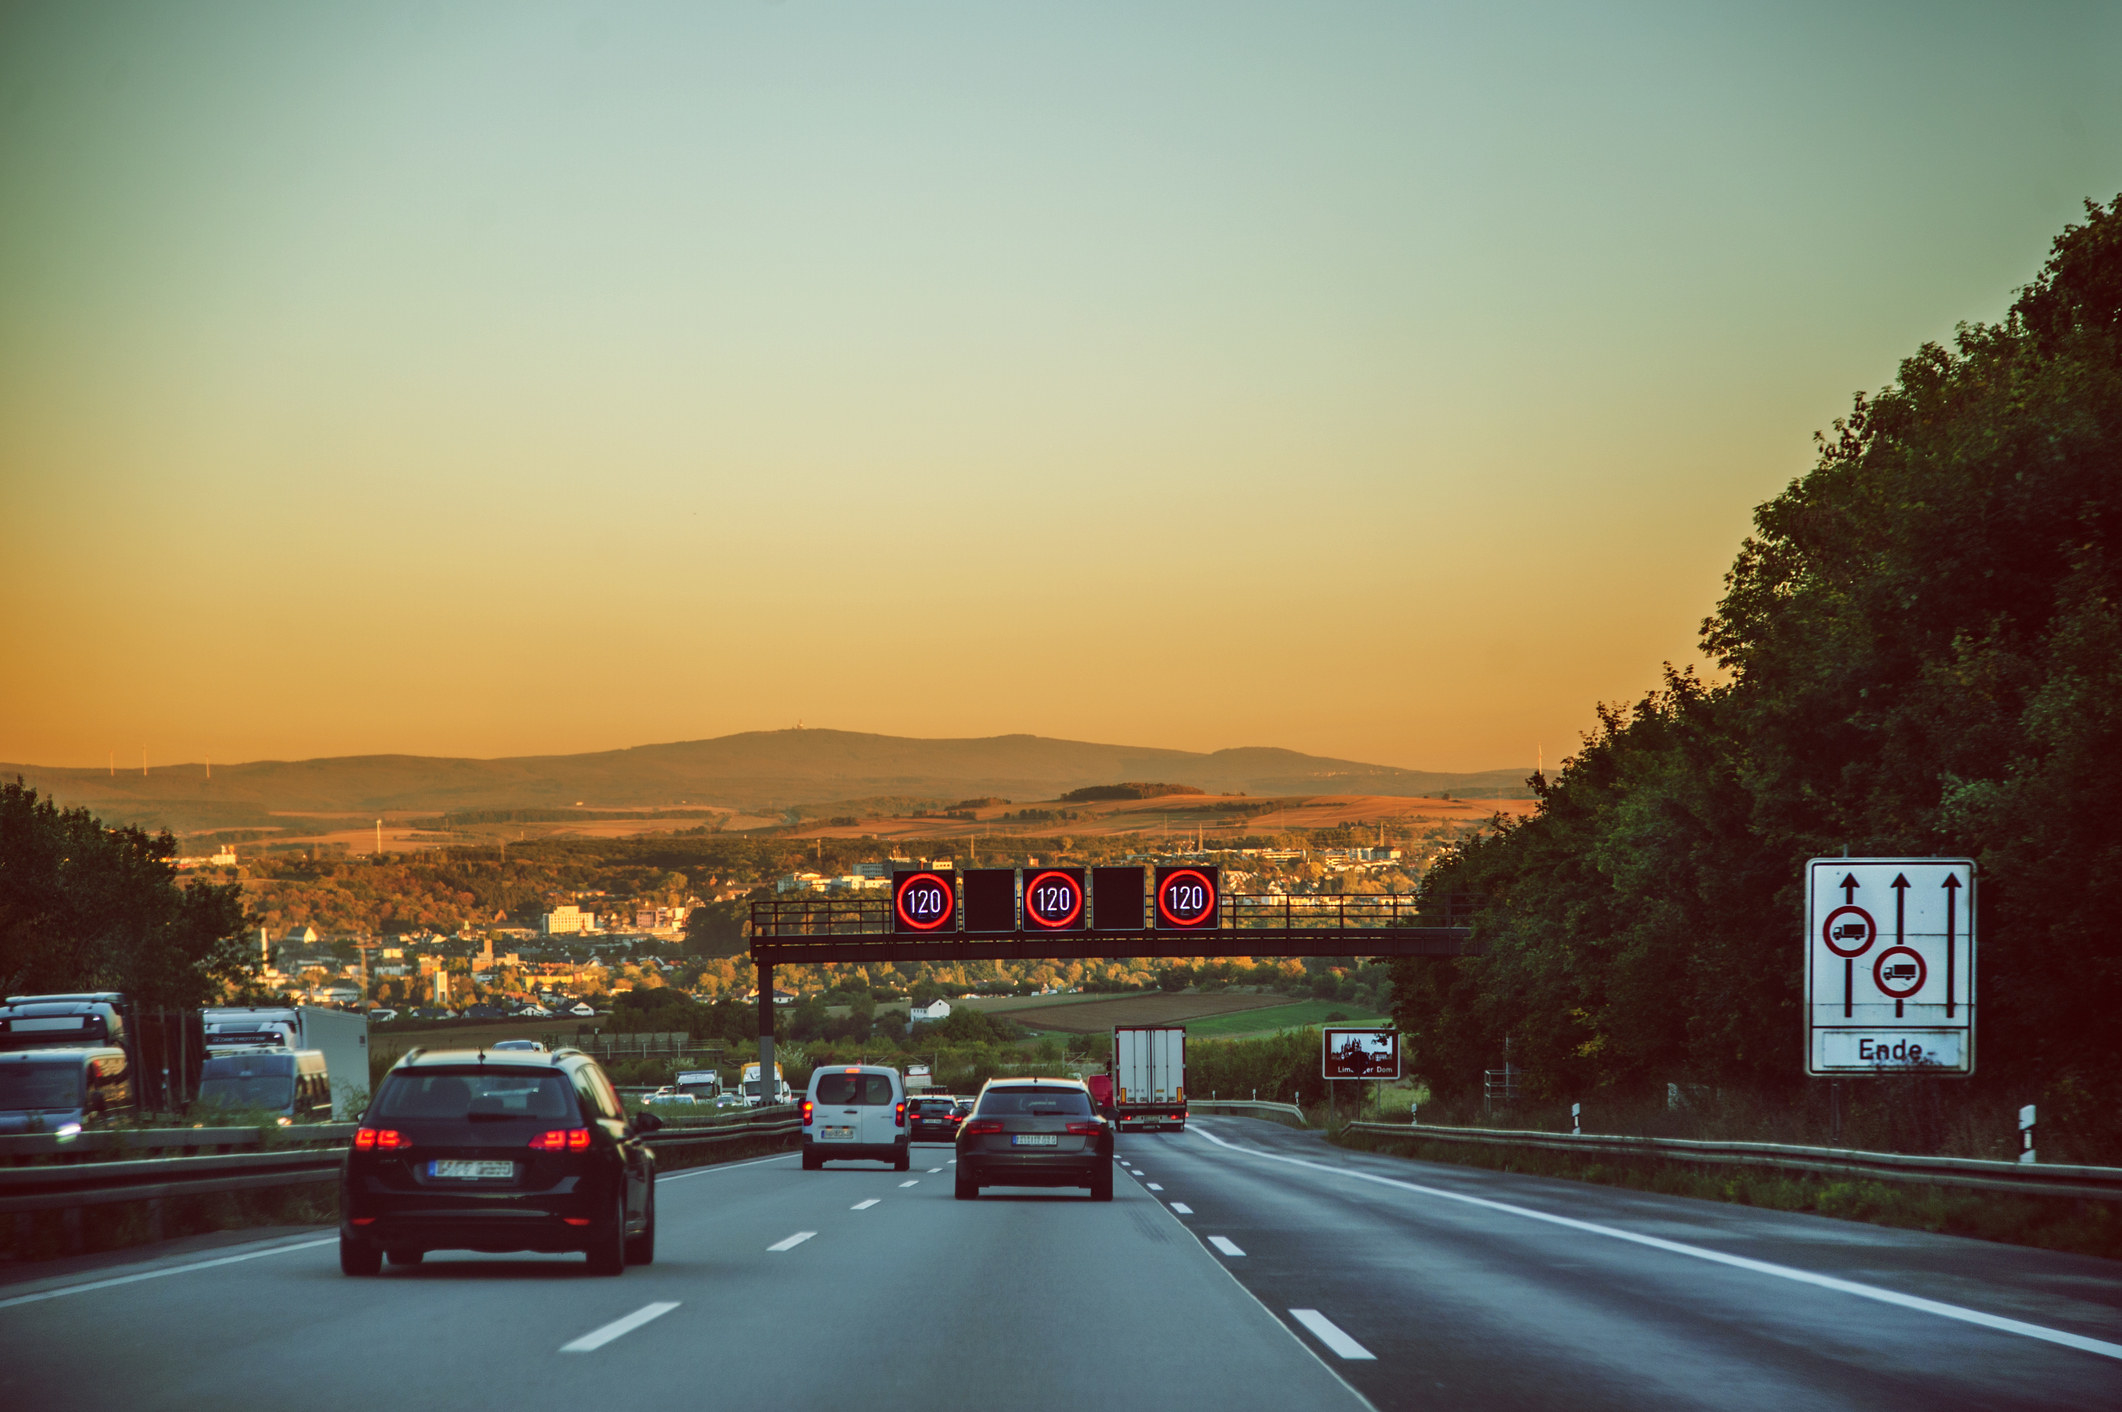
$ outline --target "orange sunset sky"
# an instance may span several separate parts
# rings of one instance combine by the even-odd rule
[[[397,751],[481,755],[577,751],[796,724],[929,736],[1027,733],[1195,749],[1262,744],[1434,770],[1528,765],[1571,749],[1599,700],[1637,695],[1694,646],[1754,507],[1811,465],[1811,437],[1922,342],[2001,313],[2083,199],[2122,189],[2122,10],[2095,6],[820,5],[7,5],[0,14],[0,760],[76,765]]]

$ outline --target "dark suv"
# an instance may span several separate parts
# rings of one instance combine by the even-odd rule
[[[386,1253],[393,1265],[415,1265],[432,1249],[584,1251],[594,1274],[611,1275],[652,1260],[655,1240],[654,1157],[643,1138],[662,1124],[650,1113],[628,1119],[607,1076],[594,1060],[574,1049],[539,1052],[413,1049],[387,1073],[359,1125],[341,1171],[341,1268],[347,1275],[375,1275]]]
[[[950,1142],[955,1139],[960,1120],[956,1097],[949,1095],[927,1095],[909,1100],[908,1113],[911,1140]]]
[[[983,1186],[1087,1186],[1094,1201],[1112,1200],[1114,1139],[1112,1123],[1096,1113],[1087,1087],[1079,1080],[1060,1078],[991,1079],[981,1091],[972,1114],[959,1126],[956,1144],[955,1196],[961,1200],[977,1198]]]

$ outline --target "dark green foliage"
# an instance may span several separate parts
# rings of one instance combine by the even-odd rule
[[[0,994],[119,989],[147,1007],[200,1005],[219,996],[223,983],[240,978],[247,958],[240,941],[244,920],[238,887],[198,884],[179,888],[171,863],[176,844],[168,832],[151,837],[137,828],[107,829],[84,809],[63,810],[18,781],[0,787],[0,988]]]
[[[1535,1096],[1579,1096],[1689,1081],[1767,1089],[1796,1083],[1802,1070],[1798,917],[1801,861],[1822,854],[1969,854],[1981,869],[1981,1080],[2053,1104],[2050,1150],[2122,1150],[2122,1047],[2122,955],[2111,922],[2122,910],[2122,388],[2122,198],[2062,234],[2047,265],[2000,325],[1962,327],[1951,349],[1928,344],[1902,365],[1897,382],[1837,422],[1815,469],[1761,509],[1702,638],[1731,679],[1714,688],[1678,672],[1633,707],[1602,709],[1599,728],[1554,781],[1535,781],[1542,805],[1532,819],[1451,851],[1425,881],[1427,890],[1477,895],[1484,959],[1396,965],[1396,1006],[1421,1072],[1441,1091],[1467,1092],[1501,1057],[1506,1034]]]
[[[1108,801],[1135,800],[1178,795],[1199,795],[1205,793],[1202,789],[1186,785],[1146,782],[1124,782],[1118,784],[1078,788],[1059,795],[1059,802],[1070,803]]]

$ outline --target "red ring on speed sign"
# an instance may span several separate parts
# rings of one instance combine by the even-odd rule
[[[1024,892],[1026,912],[1039,926],[1055,929],[1067,928],[1080,917],[1084,902],[1083,890],[1069,873],[1050,870],[1037,875],[1026,884]],[[1072,904],[1065,916],[1049,917],[1038,911],[1034,899],[1038,886],[1051,878],[1065,887],[1072,899]]]
[[[925,931],[939,929],[950,919],[954,909],[955,897],[950,885],[934,873],[922,872],[906,878],[899,888],[894,901],[895,909],[900,920],[911,929]],[[932,884],[943,893],[944,903],[933,920],[919,921],[908,913],[905,900],[908,893],[923,883]]]
[[[1884,950],[1874,965],[1874,984],[1881,992],[1898,1001],[1903,1001],[1920,991],[1927,978],[1927,966],[1921,954],[1905,946],[1897,945]],[[1915,963],[1915,979],[1904,989],[1896,989],[1888,983],[1885,973],[1888,961],[1898,957],[1907,957]]]
[[[1159,913],[1174,926],[1189,927],[1198,925],[1212,914],[1216,903],[1216,888],[1203,873],[1192,869],[1183,869],[1167,875],[1158,891],[1157,904]],[[1166,900],[1173,885],[1184,879],[1191,879],[1199,883],[1202,889],[1205,905],[1200,911],[1190,916],[1183,917],[1171,911]]]
[[[1877,923],[1865,909],[1852,905],[1842,905],[1830,912],[1823,925],[1822,938],[1827,947],[1838,956],[1850,959],[1863,955],[1878,937]],[[1865,929],[1864,940],[1852,950],[1837,944],[1836,932],[1838,921],[1846,916],[1853,916],[1861,920]]]

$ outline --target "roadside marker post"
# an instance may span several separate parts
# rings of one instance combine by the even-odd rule
[[[2036,1124],[2036,1106],[2031,1104],[2020,1107],[2018,1121],[2022,1137],[2022,1151],[2016,1160],[2023,1164],[2033,1164],[2037,1162],[2034,1132]]]

